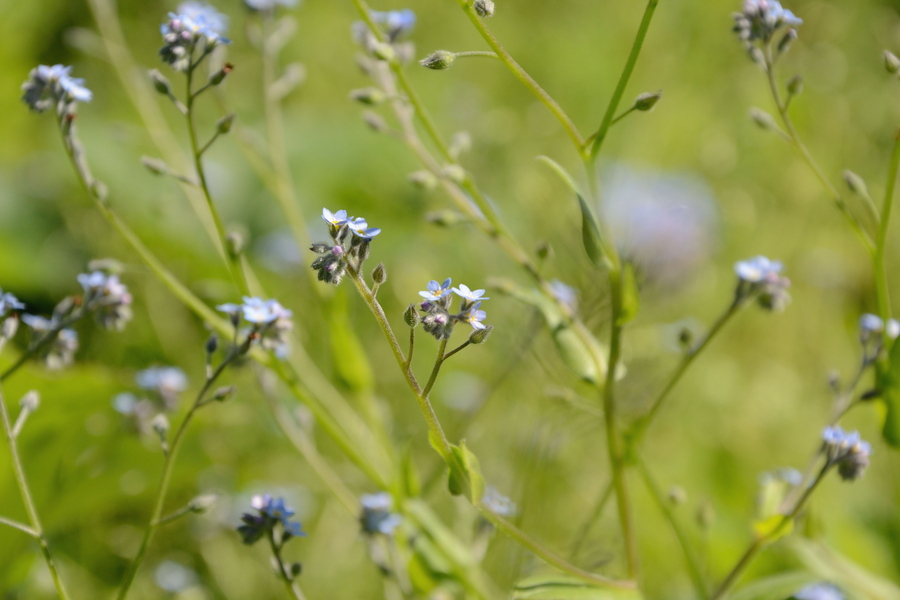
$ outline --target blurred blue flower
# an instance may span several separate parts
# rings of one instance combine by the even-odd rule
[[[306,535],[299,522],[291,521],[290,517],[294,516],[294,511],[287,507],[283,498],[274,498],[268,494],[254,496],[251,500],[251,506],[260,514],[256,515],[246,513],[241,516],[243,524],[237,528],[245,544],[253,544],[268,533],[273,532],[276,526],[280,526],[282,531],[282,543],[293,537],[305,537]]]
[[[839,474],[844,481],[853,481],[862,475],[868,466],[872,449],[870,444],[862,440],[858,432],[845,432],[840,426],[831,426],[824,429],[822,434],[823,446],[829,466],[837,465]]]
[[[510,499],[502,494],[494,486],[486,486],[484,494],[481,503],[493,513],[505,517],[510,517],[514,515],[516,511],[516,504]]]
[[[578,305],[578,293],[576,289],[556,279],[549,282],[554,296],[557,300],[568,307],[573,312],[577,311]]]
[[[360,517],[360,522],[364,533],[371,534],[379,533],[390,536],[402,522],[402,515],[392,512],[393,504],[393,497],[385,491],[375,494],[363,494],[360,499],[362,510]]]
[[[258,11],[274,10],[279,5],[287,7],[292,7],[298,4],[299,0],[245,0],[246,5],[252,9]]]
[[[79,346],[77,331],[66,327],[57,333],[55,339],[44,348],[42,355],[47,367],[53,370],[57,370],[69,365],[73,362],[75,353]],[[22,314],[21,321],[31,328],[36,336],[42,336],[57,328],[60,323],[55,319],[47,319],[36,315]]]
[[[30,71],[28,80],[22,85],[23,96],[22,100],[32,109],[40,113],[57,104],[59,113],[66,112],[74,102],[89,102],[92,98],[92,92],[84,86],[84,79],[72,78],[69,74],[72,67],[58,64],[52,66],[40,65]]]
[[[205,35],[211,35],[220,36],[226,32],[228,28],[228,17],[221,13],[213,6],[204,2],[189,0],[180,4],[177,9],[178,15],[185,18],[193,24],[193,28],[197,31],[201,31]]]
[[[163,61],[177,71],[186,71],[191,67],[196,46],[202,39],[205,43],[204,53],[219,45],[231,42],[222,35],[227,28],[227,18],[209,5],[199,2],[185,2],[180,5],[177,13],[169,13],[167,21],[161,25],[160,30],[165,44],[159,53]]]
[[[183,370],[177,367],[152,367],[147,369],[140,371],[135,375],[135,380],[138,386],[145,390],[152,391],[157,393],[167,400],[175,400],[179,394],[187,389],[188,385],[188,379]]]
[[[272,299],[265,301],[257,297],[245,297],[243,298],[244,302],[240,307],[245,320],[254,324],[269,324],[274,322],[279,319],[289,319],[292,315],[292,311],[286,309],[276,300]],[[234,306],[232,305],[221,305],[224,306]]]
[[[759,283],[769,281],[778,277],[783,267],[781,261],[774,261],[764,256],[760,255],[743,261],[738,261],[734,266],[734,270],[740,280],[750,283]]]
[[[795,593],[792,597],[793,600],[846,600],[845,595],[834,584],[822,582],[818,582],[807,586]]]
[[[404,9],[384,12],[371,11],[372,20],[382,28],[391,42],[398,40],[407,34],[414,28],[417,19],[415,13],[409,9]]]
[[[95,312],[97,320],[104,328],[121,330],[132,317],[131,306],[133,299],[126,285],[122,283],[116,274],[108,275],[101,271],[95,271],[89,274],[79,274],[77,279],[84,289],[84,305]]]
[[[447,278],[442,284],[434,280],[429,281],[427,285],[427,290],[418,292],[420,296],[429,301],[436,302],[450,295],[453,291],[450,287],[452,283],[451,278]]]
[[[0,319],[6,318],[8,312],[25,309],[25,305],[18,300],[13,294],[8,292],[3,293],[1,288],[0,291]]]
[[[778,0],[744,0],[741,12],[732,14],[735,21],[733,30],[737,33],[740,40],[747,43],[751,43],[756,40],[767,42],[777,30],[783,27],[798,27],[804,22],[789,10],[784,9]]]

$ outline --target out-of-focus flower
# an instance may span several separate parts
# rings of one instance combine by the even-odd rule
[[[32,70],[27,81],[22,85],[23,101],[32,109],[38,112],[42,112],[55,106],[60,114],[71,107],[75,102],[90,102],[92,98],[92,92],[84,86],[84,79],[70,77],[71,66],[65,66],[58,64],[52,66],[40,65]]]
[[[845,595],[834,584],[822,582],[807,585],[792,596],[792,600],[846,600]]]
[[[390,41],[393,42],[401,38],[410,32],[414,27],[416,23],[416,15],[412,10],[408,9],[383,12],[375,11],[371,11],[372,20],[382,28]]]
[[[376,494],[365,494],[359,499],[362,506],[360,521],[364,533],[375,534],[391,535],[402,522],[402,516],[393,512],[393,497],[384,491]]]
[[[746,260],[735,263],[734,269],[739,279],[748,283],[759,283],[769,281],[778,277],[783,268],[782,263],[760,255]]]
[[[296,513],[286,506],[283,498],[274,498],[268,494],[254,496],[251,501],[251,506],[257,511],[258,515],[246,513],[242,516],[243,525],[237,528],[245,544],[253,544],[278,526],[282,529],[281,544],[293,537],[305,537],[306,535],[299,522],[289,520]]]
[[[604,177],[606,184],[601,214],[611,230],[621,255],[635,265],[646,283],[668,288],[681,287],[710,256],[714,247],[718,222],[716,204],[710,188],[696,176],[689,174],[642,171],[619,166],[611,169]]]
[[[236,327],[239,325],[241,317],[253,326],[252,332],[258,335],[261,345],[268,350],[274,351],[279,358],[285,358],[290,350],[287,336],[293,328],[292,311],[285,308],[275,299],[266,300],[256,297],[250,297],[244,296],[242,304],[228,303],[216,306],[217,310],[228,314]]]
[[[846,481],[851,481],[860,477],[869,465],[869,460],[872,450],[870,444],[862,440],[858,432],[844,432],[840,426],[831,426],[824,430],[822,436],[826,457],[830,466],[836,465],[841,478]]]
[[[516,504],[510,499],[502,494],[494,486],[486,486],[484,494],[481,503],[492,512],[500,516],[506,517],[510,517],[514,515],[516,511]]]
[[[257,11],[269,11],[273,10],[280,5],[286,7],[293,7],[298,4],[299,0],[245,0],[246,5],[250,8]]]
[[[185,2],[179,6],[179,13],[169,13],[167,21],[161,25],[161,33],[165,44],[159,53],[163,61],[178,71],[186,71],[191,65],[196,45],[203,39],[206,52],[218,45],[231,42],[222,35],[227,27],[227,18],[209,5],[199,2]]]
[[[860,316],[859,323],[860,339],[864,342],[873,336],[885,335],[890,339],[896,339],[900,333],[900,323],[895,319],[889,319],[886,324],[881,318],[874,314],[866,313]]]
[[[71,364],[74,359],[74,355],[79,346],[77,332],[72,329],[64,328],[56,334],[54,340],[45,346],[42,355],[47,367],[53,370],[60,369]],[[37,336],[42,336],[57,328],[59,324],[57,321],[38,316],[23,314],[20,319],[32,329]]]
[[[554,296],[557,300],[568,307],[573,312],[577,311],[578,305],[578,297],[576,289],[558,280],[555,279],[550,282],[550,286]]]
[[[268,324],[273,322],[280,318],[291,318],[292,312],[283,308],[277,300],[273,300],[264,301],[257,297],[243,297],[244,302],[241,306],[244,319],[250,323],[257,324]]]
[[[750,259],[737,262],[734,268],[740,282],[737,293],[748,295],[757,294],[757,301],[760,306],[769,311],[778,312],[784,309],[790,301],[790,295],[788,291],[790,284],[790,279],[779,275],[783,267],[781,261],[774,261],[764,256],[757,256]]]
[[[8,292],[3,293],[1,288],[0,291],[0,319],[5,318],[9,312],[25,309],[25,305],[18,300],[14,294]]]
[[[137,373],[135,379],[138,386],[145,390],[156,392],[162,397],[168,408],[173,408],[179,394],[188,388],[188,379],[184,371],[177,367],[151,367]]]
[[[197,573],[193,570],[177,562],[169,560],[163,560],[157,567],[154,572],[154,580],[157,586],[166,591],[174,594],[183,591],[197,583],[198,579]]]
[[[742,12],[733,13],[735,24],[733,30],[737,33],[740,40],[747,43],[751,43],[757,40],[768,42],[777,31],[783,27],[798,27],[804,22],[789,10],[784,9],[778,0],[744,0]]]
[[[95,271],[89,274],[81,274],[76,278],[85,291],[84,304],[94,311],[98,322],[106,329],[122,330],[127,322],[132,318],[131,306],[133,299],[126,285],[122,284],[117,275],[108,275],[100,271]]]

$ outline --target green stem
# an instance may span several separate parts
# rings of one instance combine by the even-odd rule
[[[274,532],[270,530],[267,535],[279,572],[280,578],[284,583],[286,588],[295,600],[305,600],[303,593],[295,583],[292,576],[287,568],[281,555],[281,548],[276,542],[274,536]]]
[[[874,266],[879,314],[886,323],[891,315],[891,309],[888,288],[887,272],[885,266],[885,257],[888,229],[891,213],[898,170],[900,166],[900,131],[895,136],[884,199],[876,242],[876,248],[873,262]]]
[[[596,160],[609,129],[614,122],[614,117],[640,54],[642,46],[659,0],[649,0],[646,7],[628,58],[613,94],[608,105],[599,129],[593,137],[593,142],[589,154],[591,161]]]
[[[470,345],[472,343],[468,340],[457,347],[443,355],[442,362],[445,361],[454,355],[458,353]]]
[[[75,311],[68,317],[62,320],[55,326],[46,332],[24,352],[23,352],[13,364],[0,374],[0,383],[4,382],[10,377],[29,360],[41,351],[49,344],[56,340],[59,333],[79,320],[83,317],[86,311],[82,308]]]
[[[438,376],[444,360],[444,354],[449,340],[445,338],[441,340],[431,374],[422,393],[427,397],[434,385]]]
[[[232,276],[243,294],[250,295],[250,290],[240,258],[230,251],[225,228],[208,186],[205,171],[202,160],[202,154],[206,147],[200,148],[196,130],[194,104],[197,95],[192,92],[193,74],[202,57],[197,62],[193,62],[186,72],[186,84],[187,88],[186,101],[186,119],[195,169],[200,188],[203,193],[219,239],[220,250],[230,269]],[[218,136],[213,136],[213,141]]]
[[[158,527],[167,521],[162,518],[166,498],[177,455],[190,422],[198,410],[203,406],[205,398],[211,387],[228,365],[241,355],[234,347],[230,354],[208,378],[176,431],[165,457],[162,474],[152,512],[138,551],[134,559],[130,563],[116,597],[119,600],[124,600],[127,596],[138,570],[144,559],[150,543]]]
[[[613,487],[610,481],[604,489],[589,517],[579,529],[578,537],[574,543],[570,555],[570,560],[575,561],[581,548],[588,537],[592,527],[602,515],[604,509],[613,495]]]
[[[637,462],[638,467],[647,489],[673,530],[683,552],[687,565],[689,574],[693,582],[698,599],[706,598],[707,594],[706,585],[699,559],[688,537],[687,533],[675,515],[670,504],[657,483],[652,476],[644,460],[638,456]]]
[[[464,51],[460,52],[454,52],[453,54],[455,58],[464,57],[482,57],[499,59],[500,58],[497,53],[488,51]]]
[[[770,41],[764,47],[765,69],[770,90],[780,116],[791,142],[822,185],[832,197],[837,207],[848,223],[870,253],[874,253],[875,248],[869,236],[864,230],[848,208],[840,194],[830,181],[800,138],[798,134],[781,95],[775,76],[774,61]]]
[[[38,537],[36,532],[32,528],[25,524],[14,520],[3,517],[0,517],[0,524],[6,525],[10,527],[21,531],[33,537]]]
[[[607,443],[607,449],[620,524],[624,540],[627,571],[630,578],[636,578],[638,571],[638,557],[632,511],[628,491],[622,447],[616,423],[616,407],[614,394],[615,376],[620,358],[622,326],[621,321],[623,293],[620,267],[612,264],[608,273],[609,278],[611,302],[611,331],[606,379],[602,392],[602,396]]]
[[[0,419],[2,419],[5,436],[7,440],[16,481],[31,527],[25,528],[15,522],[4,519],[3,523],[15,527],[32,535],[38,542],[40,551],[49,571],[58,596],[62,600],[68,600],[68,595],[61,579],[47,541],[44,535],[38,513],[31,494],[18,450],[17,443],[12,431],[11,425],[2,390],[0,388]]]
[[[537,82],[534,78],[523,69],[503,47],[474,9],[471,2],[464,0],[456,0],[483,39],[513,74],[557,119],[572,141],[580,155],[584,155],[584,140],[574,123],[562,108]]]

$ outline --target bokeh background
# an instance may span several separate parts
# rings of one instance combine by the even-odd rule
[[[662,2],[624,100],[661,88],[665,95],[653,112],[633,114],[612,129],[600,160],[607,215],[645,264],[641,313],[628,327],[622,397],[624,418],[639,414],[679,359],[674,339],[682,322],[702,331],[732,300],[734,261],[761,253],[784,261],[794,301],[783,315],[744,310],[679,385],[649,439],[645,455],[662,487],[682,486],[688,499],[675,509],[700,548],[712,579],[720,579],[749,541],[761,473],[807,463],[832,405],[828,374],[852,375],[860,355],[855,321],[874,306],[869,259],[809,170],[779,137],[759,130],[747,116],[751,105],[773,111],[762,72],[750,62],[729,28],[737,2]],[[26,466],[50,540],[76,598],[102,598],[113,590],[138,545],[163,462],[156,442],[131,433],[111,405],[115,394],[134,390],[134,372],[152,365],[178,365],[200,386],[206,329],[160,285],[92,207],[67,164],[51,117],[30,113],[20,100],[20,85],[35,64],[70,64],[94,92],[94,101],[79,108],[78,124],[94,171],[109,186],[111,203],[192,290],[210,304],[238,299],[227,273],[176,182],[147,172],[139,158],[160,153],[106,54],[91,7],[83,0],[0,1],[0,285],[41,315],[77,287],[75,278],[93,258],[116,257],[136,298],[135,319],[121,335],[82,324],[77,365],[58,373],[33,364],[3,387],[9,407],[31,388],[44,400],[20,439]],[[450,207],[446,196],[417,189],[406,178],[420,167],[403,145],[366,127],[349,91],[370,85],[357,66],[349,27],[356,17],[351,2],[308,0],[291,12],[299,27],[283,53],[283,63],[303,63],[306,81],[285,99],[284,131],[297,197],[313,239],[326,239],[321,207],[345,208],[384,230],[373,246],[373,261],[384,261],[391,277],[379,295],[394,323],[430,278],[483,287],[493,277],[528,280],[490,241],[465,224],[445,229],[428,222],[426,213]],[[202,491],[223,494],[215,510],[161,529],[131,597],[252,599],[282,597],[263,547],[243,547],[233,529],[252,494],[271,490],[290,499],[310,536],[292,543],[287,554],[305,565],[301,582],[309,598],[382,598],[384,588],[356,519],[335,501],[276,427],[252,373],[248,367],[226,375],[240,387],[236,399],[201,413],[180,456],[169,504],[173,510]],[[435,393],[439,413],[453,439],[464,438],[479,457],[488,480],[517,503],[519,525],[568,556],[609,477],[600,418],[564,399],[600,405],[565,367],[531,308],[497,292],[485,306],[495,331],[488,345],[465,351],[448,365]],[[544,273],[577,289],[581,315],[601,337],[607,326],[604,281],[583,255],[578,208],[563,185],[534,158],[546,154],[577,173],[579,161],[554,118],[496,61],[470,58],[441,73],[410,66],[408,75],[444,132],[469,131],[474,146],[462,159],[527,249],[550,244]],[[268,291],[295,312],[300,341],[353,404],[374,396],[382,406],[398,448],[409,448],[426,487],[425,498],[463,539],[470,539],[476,518],[468,505],[447,495],[424,424],[375,323],[350,286],[316,295],[304,270],[312,255],[291,245],[280,211],[232,136],[219,141],[207,157],[213,192],[229,227],[245,232],[249,254]],[[780,66],[782,80],[802,73],[806,88],[791,108],[801,134],[837,186],[846,167],[865,177],[874,198],[882,196],[892,138],[900,121],[900,84],[882,68],[881,50],[900,50],[898,4],[885,0],[793,0],[786,5],[804,19],[799,40]],[[585,134],[597,127],[644,9],[639,1],[499,0],[491,25],[505,46],[563,106]],[[803,528],[878,578],[900,578],[900,459],[879,439],[880,416],[875,406],[852,412],[846,423],[875,444],[873,463],[865,478],[851,485],[831,477],[817,494]],[[247,40],[248,12],[239,0],[218,0],[214,5],[231,18],[227,59],[236,65],[219,98],[203,97],[201,127],[208,131],[225,110],[236,112],[240,135],[252,142],[265,133],[259,55]],[[648,598],[694,597],[671,531],[636,478],[634,490]],[[421,58],[434,49],[482,50],[482,42],[454,1],[374,4],[373,9],[413,8],[419,17],[412,39]],[[26,535],[0,528],[0,597],[10,600],[54,597],[38,552]],[[128,46],[142,72],[154,67],[177,79],[158,59],[159,25],[174,2],[122,0],[117,7]],[[573,560],[581,566],[622,573],[615,510],[606,510]],[[495,537],[483,563],[502,590],[540,566],[510,540]],[[791,543],[780,543],[761,556],[747,578],[809,570]],[[6,450],[0,452],[0,515],[24,519]],[[376,492],[322,435],[320,449],[354,493]],[[347,366],[340,327],[354,331],[369,363]],[[158,96],[158,111],[183,147],[188,143],[179,113]],[[428,370],[435,344],[421,337],[416,369]],[[868,580],[858,597],[895,598]],[[896,273],[899,244],[888,249],[889,274]]]

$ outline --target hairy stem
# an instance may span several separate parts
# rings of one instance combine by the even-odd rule
[[[281,552],[281,548],[275,540],[274,536],[274,532],[270,530],[267,537],[278,569],[279,577],[284,583],[285,587],[295,600],[305,600],[305,597],[300,589],[296,584],[289,570],[285,564]]]

